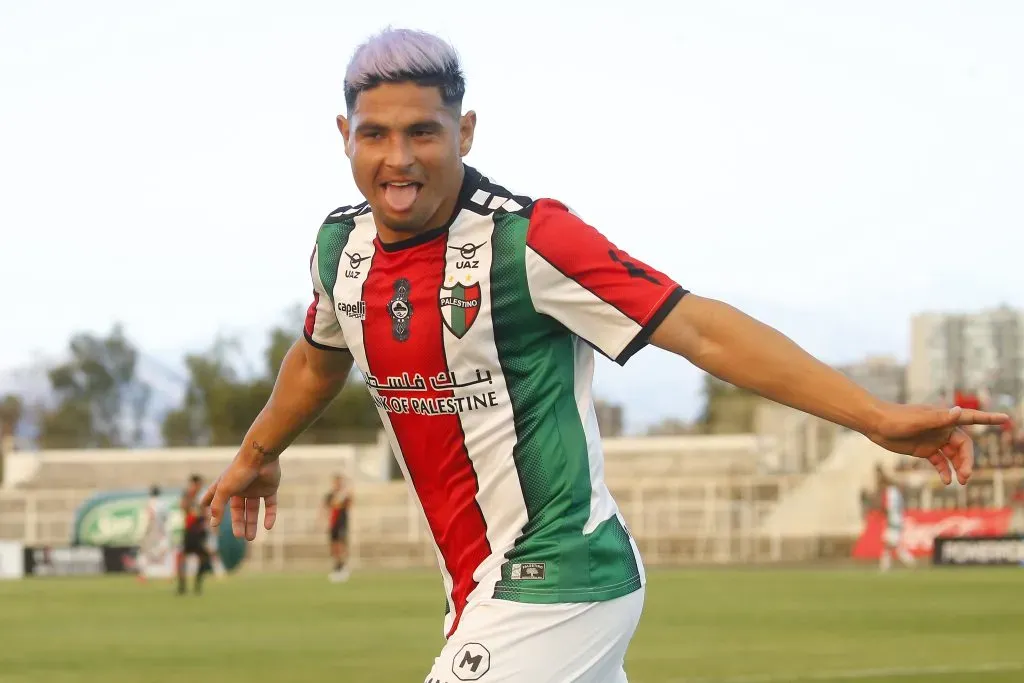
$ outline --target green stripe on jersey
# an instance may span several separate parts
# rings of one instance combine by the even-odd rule
[[[336,223],[332,222],[323,224],[318,232],[317,241],[317,264],[319,276],[326,292],[333,300],[335,287],[338,277],[340,261],[344,247],[355,226],[354,218],[346,218]]]
[[[642,584],[628,534],[615,516],[601,523],[593,533],[584,536],[583,529],[590,515],[591,486],[587,440],[574,397],[575,337],[557,322],[534,311],[527,286],[525,259],[528,218],[499,211],[494,217],[491,283],[492,318],[498,355],[512,405],[517,439],[513,451],[529,520],[502,568],[502,579],[496,584],[494,598],[533,603],[575,602],[612,599],[635,591]],[[543,564],[543,578],[513,579],[513,565]]]

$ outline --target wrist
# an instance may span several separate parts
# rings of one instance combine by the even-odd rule
[[[856,431],[870,438],[880,432],[880,428],[885,416],[888,403],[873,396],[870,396],[860,411],[858,411]]]
[[[272,449],[258,439],[248,438],[239,454],[242,459],[249,464],[259,467],[270,463],[277,459],[279,454],[276,449]]]

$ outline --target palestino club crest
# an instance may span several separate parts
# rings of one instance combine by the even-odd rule
[[[480,283],[470,283],[456,282],[453,277],[448,277],[447,282],[452,284],[440,287],[439,294],[440,311],[446,327],[460,340],[465,335],[479,315],[482,300]]]

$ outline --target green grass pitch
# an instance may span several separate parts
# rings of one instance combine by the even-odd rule
[[[243,575],[208,582],[205,596],[174,596],[169,583],[137,584],[132,577],[42,578],[0,583],[0,681],[7,683],[178,683],[185,681],[268,683],[337,681],[422,683],[440,647],[443,598],[438,574],[425,572],[356,573],[347,584],[329,584],[325,574]],[[1024,569],[899,570],[885,576],[869,569],[799,570],[734,569],[650,572],[645,614],[626,660],[630,683],[775,683],[813,681],[1004,683],[1024,681]]]

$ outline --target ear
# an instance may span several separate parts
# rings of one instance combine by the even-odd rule
[[[337,115],[337,126],[343,138],[344,142],[345,153],[347,157],[351,158],[350,141],[350,135],[351,133],[350,124],[347,118],[342,115]]]
[[[477,118],[475,111],[470,110],[460,118],[459,124],[460,132],[460,156],[464,157],[468,155],[472,147],[473,143]]]

